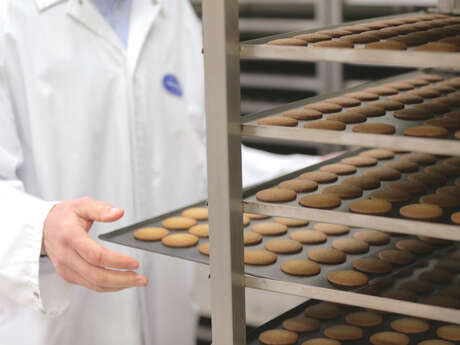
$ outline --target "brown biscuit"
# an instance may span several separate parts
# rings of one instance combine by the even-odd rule
[[[440,96],[441,94],[440,92],[429,86],[426,86],[419,89],[417,89],[411,92],[412,93],[424,98],[435,98]]]
[[[283,116],[294,119],[299,120],[314,120],[319,119],[322,117],[322,113],[316,110],[303,108],[299,108],[301,109],[295,109],[287,111],[283,114]]]
[[[367,150],[360,153],[359,155],[362,156],[371,157],[375,158],[379,160],[388,159],[390,159],[394,157],[394,152],[389,150],[381,149],[370,149],[372,150]]]
[[[413,172],[418,170],[418,165],[417,163],[406,160],[398,160],[400,161],[396,161],[388,162],[384,163],[383,166],[384,167],[395,169],[403,173]]]
[[[262,332],[258,337],[259,341],[263,344],[270,345],[288,345],[295,344],[298,339],[297,333],[286,330],[274,329],[275,330],[270,330]]]
[[[183,217],[171,217],[164,220],[163,219],[162,226],[165,228],[171,230],[186,230],[193,226],[197,224],[196,220],[192,218],[181,216]]]
[[[440,338],[455,341],[460,341],[460,325],[445,325],[438,328],[437,327],[436,333]]]
[[[423,98],[417,95],[406,92],[407,93],[390,96],[389,95],[388,100],[393,101],[399,102],[405,104],[414,104],[421,103],[423,102]]]
[[[326,264],[337,264],[341,263],[345,261],[346,255],[342,251],[332,248],[317,248],[309,251],[308,254],[308,258],[313,261]]]
[[[287,231],[287,226],[285,225],[273,222],[263,222],[253,225],[251,230],[256,233],[263,235],[272,236],[277,236],[285,234]]]
[[[199,246],[199,248],[198,248],[200,253],[204,255],[209,256],[210,254],[210,243],[208,242],[209,243],[204,243]]]
[[[309,224],[309,220],[291,218],[275,217],[274,216],[274,220],[277,224],[278,223],[285,225],[289,227],[298,227],[305,226]]]
[[[430,339],[428,340],[424,340],[418,343],[417,345],[454,345],[454,343],[437,339]]]
[[[361,101],[370,101],[377,100],[379,97],[379,95],[373,93],[361,91],[357,92],[348,93],[343,96],[348,97],[349,97],[357,99]]]
[[[419,235],[418,238],[423,241],[432,245],[440,246],[442,245],[446,245],[452,243],[448,240],[424,236]]]
[[[374,189],[379,187],[380,185],[380,181],[378,178],[371,176],[352,176],[342,180],[342,184],[350,184],[358,187],[362,189]]]
[[[394,320],[390,323],[392,329],[398,332],[409,334],[423,333],[429,330],[430,326],[426,321],[420,319],[412,318],[402,318]]]
[[[348,226],[344,225],[335,224],[323,223],[316,223],[313,228],[317,231],[321,232],[327,235],[337,236],[340,235],[347,234],[350,230]]]
[[[294,200],[296,197],[296,192],[293,191],[288,189],[276,188],[269,188],[271,189],[267,189],[257,192],[256,196],[258,200],[268,202],[286,202]]]
[[[411,154],[406,154],[400,157],[401,160],[408,160],[415,163],[423,165],[427,165],[432,164],[437,161],[437,159],[435,155],[424,153],[409,153]]]
[[[419,75],[418,77],[426,80],[430,82],[437,82],[445,80],[443,79],[445,78],[440,75],[436,74],[421,74],[423,75]]]
[[[349,111],[353,111],[358,112],[367,117],[379,117],[385,115],[386,110],[381,107],[367,105],[363,105],[363,106],[352,108],[349,109]]]
[[[336,181],[338,177],[337,175],[333,173],[317,171],[312,171],[314,172],[309,172],[305,173],[300,176],[301,179],[306,179],[314,181],[318,183],[329,183],[334,182]]]
[[[404,108],[404,104],[400,102],[385,100],[378,100],[380,101],[376,101],[367,103],[368,106],[377,107],[375,108],[380,108],[385,111],[391,111],[400,109]]]
[[[355,166],[360,167],[365,167],[372,166],[377,164],[377,159],[371,157],[359,156],[354,156],[346,158],[345,158],[341,160],[341,163]]]
[[[337,239],[332,242],[332,247],[334,248],[342,251],[349,254],[358,254],[365,253],[369,251],[369,246],[366,242],[352,238],[339,238],[341,239]]]
[[[243,226],[246,226],[250,224],[251,220],[247,215],[243,214]]]
[[[375,42],[379,40],[379,36],[375,34],[367,32],[362,32],[364,33],[348,35],[341,38],[342,41],[350,42],[354,44],[363,44],[373,42]]]
[[[208,208],[206,207],[192,207],[194,208],[189,208],[185,210],[182,212],[182,216],[192,218],[198,220],[207,220],[208,218]]]
[[[346,126],[343,122],[332,120],[315,120],[313,121],[307,122],[304,124],[304,128],[313,129],[333,130],[340,131],[344,130]]]
[[[359,200],[352,203],[349,206],[350,211],[356,213],[372,215],[384,215],[388,213],[392,210],[392,206],[390,202],[384,200],[376,199],[374,200]]]
[[[306,230],[300,230],[290,234],[290,238],[294,240],[298,241],[304,244],[313,244],[324,243],[327,239],[327,235],[323,233],[318,231]]]
[[[304,311],[305,316],[311,317],[317,319],[323,320],[334,319],[341,315],[341,310],[336,304],[328,302],[321,302],[307,307]]]
[[[169,234],[169,231],[163,228],[155,227],[145,227],[147,228],[142,228],[134,232],[134,238],[138,240],[145,241],[158,241],[160,240]]]
[[[407,193],[403,191],[394,189],[386,188],[387,189],[382,189],[375,191],[370,194],[370,198],[373,199],[378,199],[385,200],[391,202],[403,202],[407,201],[411,198],[410,194]]]
[[[395,246],[399,249],[404,251],[408,251],[414,254],[427,254],[432,252],[433,250],[432,246],[429,244],[417,239],[404,239],[399,241],[398,241]]]
[[[265,247],[268,251],[273,252],[279,254],[292,254],[297,253],[302,250],[302,245],[300,242],[290,239],[283,238],[281,239],[275,239],[268,241],[265,245]]]
[[[399,119],[413,121],[423,120],[432,118],[433,116],[430,112],[418,109],[408,108],[404,109],[403,109],[393,112],[393,116]]]
[[[459,309],[460,307],[460,300],[450,296],[430,296],[423,300],[423,303],[434,306],[442,307],[446,308]]]
[[[453,158],[449,158],[442,161],[442,164],[450,165],[455,167],[459,167],[460,169],[460,157],[451,157]]]
[[[292,190],[298,193],[310,192],[316,190],[318,186],[319,185],[315,182],[311,180],[303,179],[291,179],[293,180],[289,180],[281,182],[278,186],[279,188]]]
[[[432,100],[432,103],[437,103],[449,106],[450,107],[456,107],[460,105],[460,101],[457,97],[453,97],[449,95],[449,96],[440,97]]]
[[[331,29],[318,31],[315,33],[320,34],[322,34],[327,35],[331,37],[336,38],[344,36],[349,35],[352,33],[350,32],[339,28],[337,29]]]
[[[342,122],[346,124],[360,123],[366,121],[366,116],[360,112],[355,110],[347,110],[349,111],[340,112],[342,113],[331,114],[326,117],[327,120],[338,121]]]
[[[414,181],[422,183],[425,185],[429,186],[433,186],[443,184],[448,180],[445,176],[439,174],[423,172],[424,173],[415,173],[408,176],[409,181]]]
[[[440,284],[438,283],[445,284],[449,283],[453,280],[454,276],[452,273],[439,269],[432,269],[423,272],[419,275],[419,279],[424,280],[430,282]]]
[[[297,120],[290,117],[280,116],[275,116],[271,117],[268,117],[257,120],[259,125],[276,126],[281,126],[294,127],[298,124]]]
[[[415,261],[415,257],[412,253],[404,251],[397,250],[393,250],[389,249],[391,250],[384,250],[380,252],[379,251],[378,257],[382,260],[389,263],[399,265],[406,265],[411,263]]]
[[[299,204],[305,207],[317,208],[324,209],[330,209],[338,207],[341,203],[340,198],[334,195],[330,194],[311,194],[301,198],[299,201]]]
[[[256,233],[252,231],[245,231],[243,234],[244,245],[254,245],[260,243],[262,240],[262,236],[258,233]]]
[[[456,212],[451,215],[451,221],[456,224],[460,224],[460,212]]]
[[[460,262],[450,259],[442,259],[436,264],[436,268],[440,268],[440,269],[454,273],[459,273],[460,271]],[[460,296],[460,290],[459,288],[458,293],[456,293],[454,297]],[[453,295],[449,293],[445,295]]]
[[[258,214],[250,213],[246,213],[243,215],[245,215],[251,219],[266,219],[270,217],[270,216]]]
[[[324,330],[324,334],[330,338],[337,340],[341,340],[348,341],[361,339],[363,336],[363,332],[361,328],[354,326],[347,325],[343,324],[330,326]]]
[[[444,115],[444,117],[450,118],[458,120],[460,120],[460,111],[454,111],[450,112]]]
[[[347,97],[333,97],[335,98],[331,98],[324,100],[324,102],[329,103],[337,104],[343,107],[351,107],[360,105],[361,102],[358,100],[353,98]]]
[[[408,83],[414,86],[420,87],[421,86],[425,86],[430,84],[430,82],[423,78],[417,77],[413,77],[415,78],[412,78],[404,80],[405,83]]]
[[[404,290],[409,290],[417,294],[431,294],[434,290],[434,285],[431,283],[421,280],[409,280],[400,284],[400,288]]]
[[[280,266],[281,270],[286,273],[291,275],[300,276],[311,276],[319,274],[321,270],[321,266],[316,263],[308,260],[298,259],[294,259],[296,260],[292,260],[284,261]]]
[[[421,104],[417,104],[412,107],[412,109],[428,112],[439,115],[442,114],[449,112],[450,108],[447,106],[443,104],[439,103],[423,103]]]
[[[391,95],[399,93],[397,92],[399,91],[395,89],[390,87],[384,86],[376,86],[378,87],[373,87],[365,89],[364,92],[367,92],[379,95]]]
[[[406,50],[408,47],[407,43],[399,41],[389,40],[385,41],[383,41],[370,43],[365,46],[366,49],[375,49],[394,50]]]
[[[200,238],[208,238],[209,236],[209,224],[199,224],[194,226],[189,229],[189,233],[196,236]]]
[[[386,181],[395,180],[399,179],[401,177],[401,173],[398,170],[390,168],[385,167],[383,168],[379,168],[368,170],[363,174],[366,176],[371,176],[379,179],[380,180]]]
[[[276,262],[277,258],[276,254],[273,253],[268,251],[262,250],[245,250],[244,253],[244,263],[250,265],[267,265],[272,264]]]
[[[412,204],[401,207],[399,211],[402,216],[406,218],[420,220],[434,220],[442,216],[443,212],[439,206],[430,204]]]
[[[414,195],[419,195],[427,192],[427,187],[423,184],[419,182],[406,180],[402,180],[404,181],[398,181],[388,184],[387,188],[398,190],[405,192],[413,196]]]
[[[362,189],[358,187],[351,184],[339,184],[341,185],[336,185],[327,187],[323,189],[323,193],[326,194],[332,194],[339,197],[339,198],[344,199],[356,198],[362,196]]]
[[[279,39],[273,40],[268,42],[267,45],[286,46],[304,46],[307,44],[306,41],[296,38],[282,38],[284,39]]]
[[[363,124],[357,125],[352,128],[352,131],[358,133],[362,133],[381,134],[386,134],[386,135],[395,133],[395,127],[392,125],[381,123],[365,123]]]
[[[314,43],[331,39],[332,37],[333,36],[322,34],[315,33],[311,33],[309,34],[302,34],[294,36],[294,38],[302,40],[306,42],[307,43]]]
[[[354,233],[353,237],[356,239],[363,241],[371,245],[383,245],[388,243],[389,241],[389,235],[383,232],[376,230],[364,230],[366,231],[361,231]]]
[[[368,283],[368,277],[363,273],[352,270],[341,270],[333,272],[328,274],[328,281],[333,284],[344,287],[357,287],[365,285]]]
[[[437,118],[426,120],[424,123],[427,125],[442,127],[442,128],[455,130],[460,129],[460,120],[453,119],[445,117],[441,118]]]
[[[337,175],[347,175],[352,174],[356,172],[356,167],[352,165],[342,164],[334,163],[336,164],[329,164],[325,165],[320,168],[320,171],[333,173]]]
[[[425,204],[429,204],[436,205],[442,208],[452,208],[456,207],[460,205],[460,199],[448,195],[442,194],[428,194],[430,195],[425,195],[423,196],[419,199],[420,203]]]
[[[394,88],[398,90],[399,91],[405,91],[409,90],[414,89],[414,86],[404,81],[396,81],[398,82],[394,82],[385,84],[383,85]]]
[[[392,266],[390,263],[382,261],[377,258],[369,257],[365,258],[356,259],[352,264],[355,269],[362,272],[376,274],[381,274],[390,272],[392,270]]]
[[[341,111],[342,107],[336,104],[329,103],[323,102],[318,102],[316,103],[312,103],[305,106],[306,109],[312,109],[318,111],[322,113],[332,113],[336,112]]]
[[[460,77],[453,77],[455,78],[448,79],[446,82],[450,85],[456,88],[460,88]]]
[[[399,300],[414,302],[417,301],[417,295],[414,293],[408,290],[392,289],[391,289],[384,291],[381,295],[382,297],[394,299]]]
[[[419,125],[421,126],[416,126],[408,128],[404,130],[404,135],[409,136],[418,137],[439,138],[446,137],[448,134],[448,130],[442,127],[429,125]]]
[[[460,51],[458,47],[452,44],[447,43],[431,42],[433,43],[428,43],[420,46],[416,48],[416,51],[435,52],[455,52]]]
[[[290,318],[286,320],[283,321],[282,326],[284,328],[290,331],[303,333],[304,332],[310,332],[318,330],[320,326],[320,324],[318,320],[312,318],[302,317],[297,317],[293,318]]]
[[[166,246],[170,247],[183,248],[195,246],[198,242],[199,241],[198,237],[195,236],[190,234],[181,233],[179,234],[172,234],[167,236],[162,239],[162,243]]]
[[[443,82],[442,82],[440,83],[439,83],[432,85],[433,88],[438,91],[442,93],[448,93],[455,92],[456,89],[447,84]]]
[[[304,345],[341,345],[341,343],[339,341],[331,339],[325,338],[316,338],[305,341],[301,344]]]
[[[345,318],[346,322],[354,326],[363,327],[373,327],[378,325],[382,323],[383,319],[382,316],[377,313],[369,311],[356,311],[358,312],[353,312],[346,315]]]

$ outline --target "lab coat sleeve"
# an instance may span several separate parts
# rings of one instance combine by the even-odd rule
[[[61,313],[69,303],[64,299],[58,297],[58,303],[53,303],[53,298],[50,298],[50,291],[40,291],[41,285],[48,286],[49,278],[55,281],[56,277],[51,276],[48,268],[45,276],[41,274],[42,268],[40,262],[44,263],[45,259],[40,260],[40,255],[44,221],[55,202],[46,202],[24,192],[24,186],[17,173],[22,164],[23,158],[22,150],[8,84],[8,79],[5,64],[5,56],[3,28],[5,11],[1,7],[0,12],[0,213],[0,295],[20,304],[40,311],[45,314],[54,315]],[[68,294],[65,292],[57,294],[60,296]],[[44,294],[47,298],[42,298]]]

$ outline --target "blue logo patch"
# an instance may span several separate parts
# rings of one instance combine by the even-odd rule
[[[183,93],[180,83],[176,76],[175,76],[171,74],[168,74],[163,77],[163,85],[166,90],[170,93],[176,96],[180,97],[184,94]]]

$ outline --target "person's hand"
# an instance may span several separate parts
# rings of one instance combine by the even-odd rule
[[[50,259],[59,275],[68,282],[80,285],[99,292],[110,292],[136,286],[147,286],[147,279],[143,276],[131,271],[139,268],[137,260],[128,256],[106,249],[89,237],[88,233],[94,221],[103,222],[112,222],[121,218],[125,212],[121,209],[115,208],[109,204],[88,198],[82,198],[74,200],[62,202],[54,206],[45,220],[43,232],[43,249]]]

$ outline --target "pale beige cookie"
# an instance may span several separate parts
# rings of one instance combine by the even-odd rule
[[[346,178],[342,180],[342,184],[348,184],[353,185],[365,190],[378,188],[380,185],[380,181],[378,178],[371,176],[364,176],[360,175],[362,176],[354,176]]]
[[[337,236],[349,233],[350,229],[348,226],[344,225],[325,223],[316,223],[313,228],[317,231],[321,232],[327,235]]]
[[[307,307],[304,311],[305,316],[311,317],[317,319],[324,320],[337,318],[341,313],[341,309],[336,304],[328,302],[321,302]]]
[[[265,250],[245,250],[244,253],[244,263],[250,265],[267,265],[272,264],[276,262],[277,258],[276,254],[273,253]]]
[[[371,169],[364,172],[365,177],[366,176],[370,176],[380,179],[378,180],[387,181],[396,180],[400,178],[401,174],[398,170],[390,168],[384,167],[382,168]]]
[[[460,199],[457,198],[449,195],[443,194],[428,194],[430,195],[426,195],[422,196],[419,200],[421,202],[419,203],[436,205],[442,208],[454,208],[460,205]]]
[[[429,125],[419,125],[421,126],[416,126],[405,129],[403,133],[407,136],[417,137],[438,138],[442,138],[447,136],[448,134],[448,130],[442,127]]]
[[[158,241],[165,237],[165,236],[169,235],[169,231],[163,228],[155,227],[145,227],[147,228],[142,228],[134,232],[134,238],[141,241]]]
[[[260,214],[248,213],[243,214],[245,215],[251,219],[266,219],[270,217],[270,216]]]
[[[162,239],[162,242],[165,246],[179,248],[183,248],[195,246],[198,242],[199,241],[198,237],[195,236],[190,234],[181,233],[179,234],[172,234],[167,236]]]
[[[349,254],[360,254],[365,253],[369,251],[369,246],[366,242],[352,238],[339,238],[341,239],[337,239],[332,242],[332,247],[334,248],[342,251]]]
[[[284,46],[306,46],[307,42],[301,39],[295,38],[282,38],[284,39],[279,39],[273,40],[268,42],[267,45]]]
[[[358,156],[354,156],[346,158],[345,158],[341,160],[341,163],[349,165],[351,165],[359,167],[365,167],[372,166],[377,164],[377,159],[376,159],[372,157]]]
[[[287,189],[292,190],[298,193],[310,192],[316,190],[318,186],[319,185],[315,182],[311,180],[303,179],[290,179],[292,180],[287,180],[280,183],[278,186],[283,189]]]
[[[417,163],[406,160],[395,160],[397,161],[388,162],[384,163],[383,166],[384,167],[395,169],[403,173],[413,172],[418,170],[419,167]]]
[[[390,159],[394,157],[394,152],[389,150],[381,149],[370,149],[372,150],[367,150],[360,153],[359,155],[362,156],[371,157],[375,158],[379,160]]]
[[[330,103],[322,102],[318,102],[316,103],[312,103],[305,106],[306,109],[312,109],[318,111],[322,113],[332,113],[336,112],[341,111],[342,107],[339,105]]]
[[[308,260],[298,259],[294,259],[296,260],[292,260],[284,261],[280,266],[281,270],[286,273],[291,275],[300,276],[311,276],[319,274],[321,270],[321,266],[316,263]]]
[[[439,206],[430,204],[412,204],[401,207],[399,211],[402,216],[410,219],[423,220],[427,221],[430,220],[435,220],[443,215],[443,211]]]
[[[460,325],[445,325],[438,328],[437,327],[436,333],[440,338],[448,340],[456,341],[460,341]]]
[[[248,246],[250,245],[254,245],[260,243],[262,240],[262,236],[258,233],[256,233],[252,231],[246,231],[243,233],[243,237],[244,245]]]
[[[304,123],[304,128],[310,129],[314,129],[333,130],[340,131],[344,130],[346,126],[343,122],[331,120],[316,120],[308,122]]]
[[[163,219],[162,226],[165,228],[171,230],[186,230],[193,226],[197,224],[197,221],[193,218],[177,216],[178,217],[171,217],[164,220]]]
[[[365,231],[361,231],[354,233],[353,237],[356,239],[363,241],[371,245],[383,245],[388,243],[390,239],[389,240],[389,235],[381,231],[375,230],[363,230]]]
[[[287,111],[283,114],[283,116],[291,118],[298,120],[314,120],[319,119],[322,117],[322,113],[316,110],[303,108],[299,108],[301,109],[295,109]]]
[[[337,264],[341,263],[345,261],[346,255],[342,251],[332,248],[317,248],[309,251],[308,254],[308,258],[313,261],[326,264]]]
[[[376,199],[374,200],[359,200],[351,203],[349,206],[350,211],[357,213],[373,215],[384,215],[388,213],[392,210],[392,206],[390,202],[384,200]]]
[[[430,326],[426,321],[420,319],[412,318],[402,318],[394,320],[390,323],[392,329],[398,332],[409,334],[423,333],[429,330]]]
[[[399,265],[406,265],[411,263],[415,261],[415,257],[412,253],[404,251],[397,250],[393,250],[389,249],[391,250],[386,250],[379,252],[378,257],[382,260],[389,263]]]
[[[387,331],[385,332],[381,332],[375,333],[371,336],[370,336],[369,340],[372,345],[408,345],[410,341],[410,339],[407,335],[400,333]]]
[[[323,193],[326,194],[332,194],[342,199],[346,199],[355,198],[362,196],[362,189],[354,185],[350,184],[339,184],[341,185],[336,185],[327,187],[323,189]]]
[[[398,92],[399,91],[394,88],[393,88],[386,86],[376,86],[378,87],[373,87],[365,89],[364,92],[367,92],[379,95],[388,95],[397,94]]]
[[[194,226],[189,229],[189,233],[196,236],[200,238],[208,238],[209,236],[209,224],[199,224]]]
[[[330,209],[338,207],[341,203],[340,198],[334,195],[330,194],[311,194],[301,198],[299,201],[299,204],[305,207],[317,208],[322,209]]]
[[[319,183],[329,183],[334,182],[338,179],[337,175],[333,173],[317,171],[315,171],[311,172],[303,173],[300,177],[300,179],[305,179],[313,181]]]
[[[270,345],[288,345],[295,344],[298,339],[297,333],[291,331],[278,329],[273,329],[275,330],[270,330],[262,332],[258,337],[259,341],[263,344]]]
[[[408,251],[414,254],[427,254],[432,252],[433,250],[432,246],[429,244],[417,239],[404,239],[399,241],[398,241],[395,246],[399,249],[404,251]]]
[[[351,165],[336,163],[332,164],[329,164],[325,165],[320,168],[320,171],[333,173],[337,175],[347,175],[355,173],[357,169],[356,168],[355,166]]]
[[[363,336],[363,332],[361,328],[354,326],[347,325],[343,324],[336,325],[330,326],[324,330],[324,334],[328,337],[337,340],[349,341],[361,339]]]
[[[365,257],[367,258],[362,258],[355,260],[352,264],[355,269],[362,272],[374,274],[381,274],[390,272],[392,270],[392,266],[390,263],[382,261],[377,258],[369,257]]]
[[[261,201],[270,202],[287,202],[296,199],[296,192],[293,191],[288,189],[276,188],[272,188],[268,189],[262,190],[256,193],[256,198]]]
[[[333,284],[344,287],[357,287],[365,285],[368,283],[368,277],[363,273],[352,270],[342,270],[338,271],[332,272],[328,274],[328,281]]]
[[[271,222],[262,222],[252,226],[252,231],[259,234],[264,235],[273,236],[277,236],[285,234],[287,231],[287,226],[279,223]]]
[[[290,218],[278,217],[274,217],[274,221],[277,223],[279,223],[285,225],[289,227],[298,227],[305,226],[309,224],[309,220]]]
[[[300,230],[290,234],[290,238],[294,240],[298,241],[304,244],[313,244],[324,243],[327,239],[327,235],[323,233],[318,231],[306,230]]]
[[[302,245],[300,242],[290,239],[283,238],[281,239],[275,239],[268,241],[265,245],[265,247],[268,251],[273,252],[279,254],[292,254],[297,253],[302,250]]]
[[[403,202],[407,201],[411,198],[410,194],[407,193],[401,190],[386,188],[387,189],[382,189],[375,191],[370,194],[370,198],[373,199],[379,199],[388,201],[393,203],[394,202]]]
[[[275,116],[271,117],[268,117],[257,120],[259,125],[274,126],[280,126],[293,127],[297,126],[298,122],[296,119],[290,117],[280,116]]]
[[[360,105],[361,102],[358,100],[354,98],[346,97],[335,97],[333,98],[329,98],[323,101],[329,103],[337,104],[343,107],[351,107]]]
[[[346,322],[354,326],[361,327],[373,327],[378,325],[382,323],[383,319],[382,316],[377,313],[369,311],[356,311],[358,312],[353,312],[346,315],[345,318]]]
[[[204,255],[209,256],[210,254],[210,243],[208,242],[209,243],[204,243],[199,246],[199,252]]]
[[[198,220],[207,220],[208,218],[208,208],[206,207],[195,207],[186,209],[182,212],[182,216],[195,219]]]
[[[303,333],[304,332],[312,332],[318,330],[320,326],[320,324],[318,320],[312,318],[302,317],[294,317],[296,318],[291,318],[283,321],[282,326],[284,328],[290,331]]]
[[[357,99],[361,101],[368,101],[377,100],[379,97],[379,95],[373,93],[361,91],[357,92],[348,93],[343,96],[348,97],[349,97]]]

